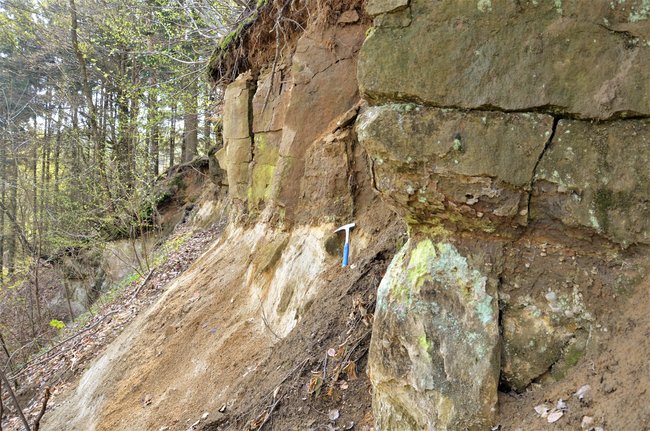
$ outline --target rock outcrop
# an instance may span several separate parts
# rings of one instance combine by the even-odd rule
[[[360,86],[365,96],[375,103],[395,100],[420,102],[427,105],[466,109],[495,109],[509,111],[546,111],[588,119],[599,119],[650,114],[649,84],[650,73],[648,16],[649,6],[643,0],[616,2],[595,1],[587,5],[580,2],[558,1],[539,1],[517,2],[502,0],[423,1],[417,0],[370,0],[367,11],[377,15],[375,27],[366,41],[360,57]]]
[[[254,67],[227,85],[223,115],[223,147],[217,151],[219,185],[227,181],[231,222],[222,239],[134,325],[142,335],[121,338],[86,376],[68,406],[51,423],[71,423],[70,429],[129,429],[124,412],[141,428],[154,429],[188,414],[185,405],[216,410],[234,409],[243,418],[249,402],[230,403],[236,387],[265,378],[272,368],[256,370],[314,309],[314,301],[338,279],[338,301],[349,301],[353,286],[366,275],[375,258],[385,263],[399,247],[378,288],[368,360],[375,425],[378,431],[448,431],[489,430],[498,423],[498,389],[523,393],[533,384],[560,380],[596,343],[617,298],[632,291],[650,267],[650,185],[647,170],[650,159],[650,7],[646,0],[578,2],[539,0],[368,0],[365,15],[359,3],[315,2],[340,9],[288,36],[291,43],[265,67]],[[340,273],[340,239],[331,232],[336,226],[356,220],[352,262],[368,247],[363,269]],[[400,217],[408,229],[408,240],[400,241],[399,224],[386,222]],[[177,367],[179,372],[162,385],[158,377]],[[142,413],[141,398],[152,393],[151,408]],[[300,337],[312,340],[320,329],[305,328]],[[110,388],[116,401],[107,401],[98,386]],[[222,352],[231,344],[239,344],[233,359]],[[223,429],[225,416],[205,429]],[[267,386],[274,401],[281,383]],[[310,384],[318,385],[319,364]],[[373,319],[364,307],[364,323]],[[381,237],[390,224],[391,237]],[[257,25],[272,22],[262,16]],[[136,352],[147,351],[144,361]]]
[[[488,430],[495,420],[498,384],[520,392],[533,381],[561,378],[583,354],[604,307],[593,296],[611,295],[617,289],[631,289],[647,266],[647,258],[638,258],[648,241],[649,190],[646,176],[650,130],[644,117],[650,116],[648,77],[650,51],[647,2],[551,2],[370,0],[366,8],[375,21],[359,54],[359,89],[371,105],[362,110],[355,129],[371,160],[374,187],[409,225],[410,239],[394,260],[380,288],[368,369],[374,390],[373,407],[378,430]],[[615,265],[631,268],[627,275],[616,274]]]
[[[483,268],[476,268],[465,253],[461,253],[453,243],[443,240],[437,243],[428,238],[422,239],[412,238],[394,258],[379,288],[369,363],[374,390],[373,404],[377,421],[381,430],[461,429],[470,430],[484,429],[490,426],[495,404],[499,377],[499,338],[497,288],[494,278]]]
[[[281,221],[290,224],[342,220],[352,214],[354,187],[350,183],[356,175],[355,159],[363,163],[364,158],[354,147],[355,138],[349,131],[356,116],[360,97],[356,80],[356,57],[364,36],[365,26],[361,22],[343,22],[332,27],[308,31],[298,39],[296,49],[290,63],[264,69],[256,79],[248,73],[242,75],[226,88],[224,108],[224,147],[216,154],[221,166],[226,170],[231,198],[240,204],[239,210],[254,218],[262,212],[279,214]]]

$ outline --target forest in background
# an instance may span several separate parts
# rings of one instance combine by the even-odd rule
[[[227,42],[229,35],[255,12],[255,2],[241,0],[0,0],[0,347],[7,359],[4,370],[46,345],[56,332],[42,307],[42,290],[48,287],[43,272],[63,256],[73,254],[104,241],[131,234],[150,222],[154,180],[171,165],[190,161],[198,155],[205,154],[219,142],[220,122],[217,108],[221,95],[219,87],[208,79],[207,65],[214,48]]]

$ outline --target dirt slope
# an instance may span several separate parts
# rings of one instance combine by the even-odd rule
[[[267,398],[278,385],[284,384],[275,394],[283,399],[273,409],[287,425],[277,429],[301,429],[310,416],[315,423],[329,419],[316,411],[337,406],[342,421],[360,423],[371,405],[365,377],[343,384],[345,374],[335,366],[353,360],[361,377],[364,370],[365,346],[369,339],[369,315],[364,325],[359,312],[372,312],[374,292],[396,246],[402,227],[391,220],[392,214],[378,210],[371,217],[359,217],[359,228],[354,234],[352,267],[341,270],[338,253],[327,254],[325,246],[336,226],[298,227],[290,233],[261,224],[246,229],[231,227],[181,276],[172,283],[160,299],[129,326],[87,370],[75,391],[54,402],[58,406],[46,416],[43,430],[130,430],[187,429],[207,412],[209,416],[201,423],[212,423],[208,429],[219,429],[219,424],[242,430],[266,410]],[[325,370],[322,388],[310,397],[305,386],[312,378],[313,369]],[[307,411],[295,410],[304,397],[316,403]],[[324,365],[325,354],[331,347],[341,351]],[[338,382],[330,397],[326,393],[333,380]],[[346,411],[344,400],[352,399],[353,407]],[[337,370],[341,377],[332,379]]]
[[[538,385],[535,389],[523,395],[500,394],[500,417],[503,430],[548,430],[569,431],[602,427],[606,430],[619,431],[650,431],[650,367],[647,362],[650,355],[650,301],[648,294],[650,287],[650,279],[646,279],[632,296],[622,301],[622,305],[615,314],[610,324],[593,333],[590,351],[568,375],[564,380],[543,386]],[[566,402],[568,408],[557,422],[550,423],[535,412],[534,407],[544,404],[555,408],[560,398]],[[586,384],[590,388],[581,400],[575,393]],[[592,425],[581,426],[585,416],[593,419]],[[616,307],[615,301],[611,300],[612,306]]]

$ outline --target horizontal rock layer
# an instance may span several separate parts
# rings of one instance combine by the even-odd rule
[[[477,0],[447,1],[412,0],[406,9],[401,1],[374,0],[369,2],[368,9],[376,13],[391,12],[379,16],[360,53],[358,76],[362,94],[374,104],[390,101],[414,101],[428,105],[471,109],[538,110],[568,114],[576,117],[604,119],[617,116],[650,115],[650,32],[647,19],[650,8],[644,0],[608,2],[603,1],[589,2],[535,1]]]

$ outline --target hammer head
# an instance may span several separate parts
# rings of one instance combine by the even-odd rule
[[[347,232],[345,233],[349,232],[349,230],[355,227],[356,223],[353,222],[342,226],[335,230],[335,232],[337,232],[345,230]]]

